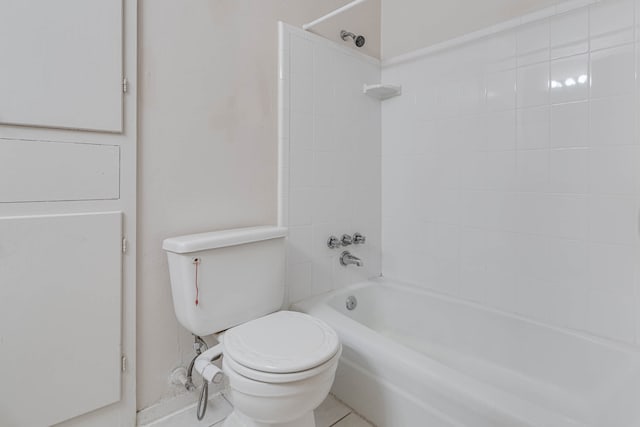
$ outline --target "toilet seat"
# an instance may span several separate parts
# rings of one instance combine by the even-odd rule
[[[246,367],[238,363],[231,358],[225,356],[224,363],[226,368],[245,378],[263,383],[278,384],[288,383],[305,380],[322,373],[337,364],[341,355],[341,349],[336,353],[333,357],[323,364],[308,370],[290,373],[272,373],[254,370]]]
[[[264,382],[286,382],[304,379],[317,374],[333,363],[338,358],[341,347],[336,332],[320,320],[303,313],[287,311],[280,311],[238,326],[227,331],[224,338],[224,354],[229,367],[243,376]]]

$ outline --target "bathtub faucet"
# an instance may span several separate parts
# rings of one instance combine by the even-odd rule
[[[357,265],[355,266],[361,267],[364,265],[363,261],[359,258],[353,255],[348,251],[345,251],[341,254],[340,259],[340,264],[344,266],[353,265]]]

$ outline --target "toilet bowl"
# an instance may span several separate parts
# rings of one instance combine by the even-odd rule
[[[332,385],[342,349],[336,333],[322,321],[303,313],[280,310],[284,301],[284,262],[286,229],[281,227],[253,227],[169,238],[163,242],[163,248],[167,251],[175,313],[180,323],[197,337],[225,331],[221,337],[221,343],[199,355],[194,362],[194,369],[208,382],[226,381],[226,393],[235,408],[225,422],[224,427],[315,427],[313,411],[327,396]],[[222,355],[222,371],[211,362]]]
[[[314,427],[313,410],[326,398],[332,385],[341,353],[341,347],[335,332],[322,322],[302,313],[281,311],[233,328],[224,335],[223,370],[227,380],[226,393],[233,405],[234,411],[225,422],[224,427]]]

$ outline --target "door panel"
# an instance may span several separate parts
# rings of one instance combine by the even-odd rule
[[[8,184],[0,186],[0,203],[48,201],[108,200],[119,198],[119,174],[120,150],[118,146],[106,145],[0,139],[0,182]]]
[[[121,249],[122,215],[119,211],[102,213],[13,217],[0,217],[0,376],[2,383],[0,401],[0,425],[7,427],[51,425],[119,401],[121,397],[121,355],[122,253]]]
[[[5,124],[82,129],[115,132],[122,132],[123,32],[123,0],[99,0],[95,1],[79,0],[3,0],[0,9],[0,55],[2,62],[0,69],[0,123]]]

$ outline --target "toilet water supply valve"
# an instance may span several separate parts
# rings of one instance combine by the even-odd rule
[[[222,382],[223,378],[223,371],[211,362],[218,359],[223,355],[223,344],[221,343],[209,349],[204,352],[196,358],[194,365],[195,370],[208,382],[217,384]]]

